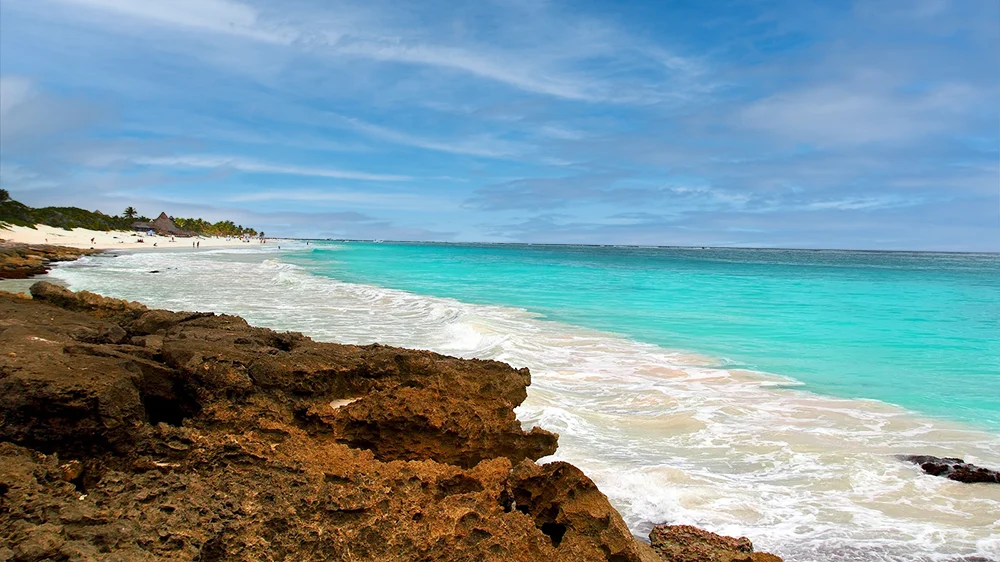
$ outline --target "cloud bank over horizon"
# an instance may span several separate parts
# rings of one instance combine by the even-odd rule
[[[0,6],[0,186],[30,205],[75,205],[112,212],[131,204],[144,214],[228,218],[282,236],[456,241],[1000,251],[1000,4],[976,0],[825,2],[533,2],[494,0],[462,6],[441,2],[275,0],[5,0]]]

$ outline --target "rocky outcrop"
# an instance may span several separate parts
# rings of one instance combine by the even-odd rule
[[[695,527],[684,525],[663,525],[654,527],[650,534],[651,545],[655,552],[665,560],[673,562],[781,562],[780,558],[771,554],[754,552],[752,542],[746,537],[736,538],[718,535]]]
[[[634,540],[620,516],[588,477],[568,463],[535,464],[535,460],[556,451],[557,435],[540,429],[523,431],[512,410],[524,400],[531,374],[498,362],[461,359],[377,345],[357,346],[317,343],[304,336],[252,327],[238,316],[152,310],[138,304],[36,282],[30,299],[0,292],[0,474],[0,560],[215,561],[242,560],[342,560],[585,561],[652,562],[661,560],[649,545]],[[687,560],[665,546],[681,534],[654,534],[654,545],[670,560]]]
[[[504,509],[513,509],[530,516],[536,527],[550,539],[553,547],[567,560],[584,560],[590,555],[595,541],[600,545],[602,560],[639,560],[648,555],[645,544],[636,543],[618,513],[610,505],[607,499],[590,479],[574,466],[564,462],[555,462],[540,466],[525,459],[515,467],[509,479],[510,505]]]
[[[54,262],[71,261],[85,255],[90,255],[101,252],[99,250],[77,249],[59,246],[46,245],[0,244],[0,279],[25,279],[45,273],[49,270],[49,265]]]
[[[379,346],[353,346],[318,343],[300,335],[255,328],[232,316],[150,310],[141,305],[39,283],[32,288],[34,299],[0,296],[0,483],[0,560],[127,560],[656,560],[649,547],[633,540],[620,517],[588,478],[567,464],[537,466],[533,461],[556,450],[556,435],[540,429],[524,432],[512,411],[525,397],[530,374],[493,361],[462,360],[430,353]]]
[[[966,463],[962,458],[943,458],[925,455],[902,455],[897,457],[901,460],[919,465],[926,473],[936,476],[941,476],[953,480],[966,483],[1000,483],[1000,472],[990,469]]]

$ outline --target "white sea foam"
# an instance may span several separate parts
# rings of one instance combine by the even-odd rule
[[[785,377],[736,369],[711,368],[712,361],[611,335],[539,319],[525,310],[477,305],[318,277],[281,261],[272,249],[91,257],[56,269],[52,274],[79,288],[177,310],[208,310],[238,314],[254,324],[304,332],[318,340],[425,348],[453,355],[496,359],[532,369],[533,383],[518,415],[525,426],[537,425],[560,433],[560,448],[553,459],[567,460],[583,469],[604,490],[636,535],[644,535],[655,522],[690,523],[725,534],[750,536],[759,549],[772,551],[794,561],[944,561],[972,555],[1000,561],[1000,486],[962,484],[922,474],[917,467],[894,460],[893,454],[914,453],[965,457],[968,461],[990,466],[1000,465],[1000,436],[948,422],[923,418],[879,401],[833,399],[799,390]]]

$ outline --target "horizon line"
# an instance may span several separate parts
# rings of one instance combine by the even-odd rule
[[[741,246],[677,245],[610,244],[518,242],[435,241],[370,239],[322,238],[279,237],[288,240],[302,241],[341,242],[363,242],[404,244],[481,245],[508,245],[585,247],[608,247],[631,248],[665,249],[716,250],[770,250],[815,252],[819,251],[836,252],[897,253],[956,254],[975,255],[995,255],[1000,256],[1000,250],[994,251],[941,250],[865,249],[841,248],[800,248],[776,246],[772,247]]]

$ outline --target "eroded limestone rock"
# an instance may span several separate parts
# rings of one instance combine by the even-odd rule
[[[0,242],[0,279],[26,279],[48,272],[50,263],[64,261],[71,261],[85,255],[90,255],[101,252],[100,250],[78,249],[52,245],[37,245],[15,244]]]
[[[538,467],[533,461],[555,451],[557,435],[540,429],[523,431],[512,410],[525,399],[530,373],[497,362],[466,360],[398,348],[317,343],[303,336],[252,327],[238,317],[148,310],[145,306],[39,283],[32,288],[35,300],[0,295],[0,364],[0,544],[12,546],[0,554],[12,560],[603,560],[654,561],[650,548],[634,540],[606,499],[580,471],[563,463]],[[546,518],[551,513],[562,534],[558,541]]]
[[[734,538],[720,535],[694,527],[685,525],[661,525],[653,528],[650,534],[651,545],[654,551],[664,559],[673,562],[781,562],[780,558],[772,554],[755,552],[751,541],[745,537]]]

